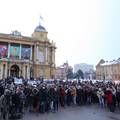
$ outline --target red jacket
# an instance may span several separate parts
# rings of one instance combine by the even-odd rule
[[[64,89],[61,89],[60,94],[63,98],[66,94]]]
[[[107,95],[106,96],[107,103],[112,103],[113,99],[112,97],[112,93]]]

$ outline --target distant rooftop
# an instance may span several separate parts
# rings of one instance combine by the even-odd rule
[[[19,33],[17,30],[13,31],[12,31],[11,35],[16,36],[22,36],[20,31]]]
[[[116,64],[120,63],[120,58],[116,59],[118,60],[106,61],[103,63],[99,65],[103,66],[108,65]]]

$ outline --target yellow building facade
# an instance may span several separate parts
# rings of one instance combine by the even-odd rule
[[[45,79],[54,78],[55,74],[55,67],[56,69],[55,60],[55,53],[56,47],[54,42],[52,41],[51,43],[50,40],[48,38],[48,33],[45,28],[41,25],[38,25],[35,29],[31,37],[22,36],[20,32],[16,31],[14,31],[10,34],[0,34],[0,79],[3,79],[9,77],[7,76],[11,76],[22,77],[26,79],[30,79],[31,77],[35,78],[44,77]]]
[[[120,57],[119,59],[111,61],[104,61],[103,59],[101,60],[100,61],[96,67],[96,79],[101,80],[109,80],[114,81],[119,80],[120,82]]]

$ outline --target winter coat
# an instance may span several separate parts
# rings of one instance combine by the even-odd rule
[[[66,94],[64,89],[62,87],[60,90],[60,97],[65,97]]]
[[[101,90],[100,92],[98,89],[97,94],[98,98],[103,97],[104,97],[104,92]]]
[[[0,112],[2,109],[2,112],[8,112],[9,110],[10,104],[10,100],[6,100],[8,99],[4,96],[6,95],[2,95],[0,98]]]
[[[113,98],[112,95],[113,97],[112,93],[110,93],[106,95],[106,100],[108,104],[111,104],[113,102]]]
[[[77,96],[77,92],[75,87],[72,89],[72,93],[71,91],[72,96],[75,96],[73,97]]]

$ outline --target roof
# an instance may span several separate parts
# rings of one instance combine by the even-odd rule
[[[99,64],[102,66],[111,65],[120,63],[120,58],[116,59],[118,60],[109,61],[105,61],[105,63]]]
[[[22,39],[33,40],[33,38],[31,37],[26,36],[22,36],[21,33],[17,34],[12,34],[14,33],[8,34],[0,33],[0,37],[11,38],[13,38],[18,39],[16,38]]]
[[[35,29],[34,31],[37,32],[47,32],[45,28],[46,27],[44,27],[40,25],[38,25]]]

